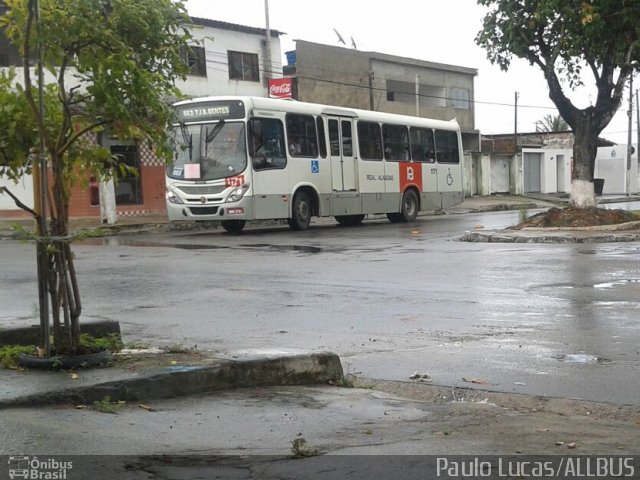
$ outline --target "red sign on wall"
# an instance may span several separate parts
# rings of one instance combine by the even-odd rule
[[[269,81],[269,98],[278,98],[282,99],[287,98],[293,98],[293,79],[289,77],[285,78],[271,79]]]

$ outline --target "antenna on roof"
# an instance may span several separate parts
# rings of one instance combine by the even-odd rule
[[[355,41],[351,35],[350,40],[351,38],[351,44],[353,47],[353,48],[357,50],[357,46]]]
[[[336,34],[338,38],[338,41],[346,45],[346,44],[343,38],[339,32],[338,32],[336,28],[333,28],[333,29]]]

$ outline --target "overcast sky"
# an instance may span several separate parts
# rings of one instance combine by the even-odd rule
[[[484,50],[476,45],[474,39],[480,28],[485,9],[477,5],[476,0],[395,0],[379,2],[367,0],[269,0],[269,22],[271,28],[285,33],[280,37],[282,52],[294,50],[296,39],[343,47],[334,31],[338,31],[351,49],[351,37],[359,50],[376,52],[473,68],[479,70],[475,82],[476,126],[483,134],[510,133],[514,131],[514,94],[518,91],[518,132],[535,131],[535,123],[547,114],[557,115],[557,111],[548,97],[548,88],[540,69],[520,60],[515,60],[508,72],[503,72],[488,61]],[[186,0],[189,15],[257,27],[265,28],[265,0]],[[628,123],[626,98],[622,107],[602,136],[618,143],[626,143]],[[590,98],[588,90],[571,97],[580,108],[587,106]],[[591,96],[595,99],[595,87],[591,87]],[[635,144],[635,113],[633,139]],[[588,76],[584,82],[593,82]]]

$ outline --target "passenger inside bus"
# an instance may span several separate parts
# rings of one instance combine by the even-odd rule
[[[300,155],[302,152],[302,147],[299,138],[290,138],[289,141],[289,153],[292,155]]]

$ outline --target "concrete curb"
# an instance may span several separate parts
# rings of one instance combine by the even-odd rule
[[[558,230],[551,232],[534,231],[529,234],[525,232],[520,233],[511,231],[475,232],[466,231],[459,241],[472,242],[499,243],[596,243],[629,242],[640,241],[640,232],[618,231],[613,232],[609,231],[578,231],[572,228],[571,230],[563,231]]]
[[[282,355],[258,354],[239,359],[214,359],[210,365],[185,365],[162,367],[145,373],[133,378],[110,381],[60,390],[38,393],[10,399],[0,400],[0,408],[57,404],[62,403],[85,404],[100,400],[107,396],[113,401],[137,401],[172,398],[181,396],[203,394],[217,391],[244,387],[323,384],[341,379],[344,375],[339,356],[330,352],[319,352]]]

